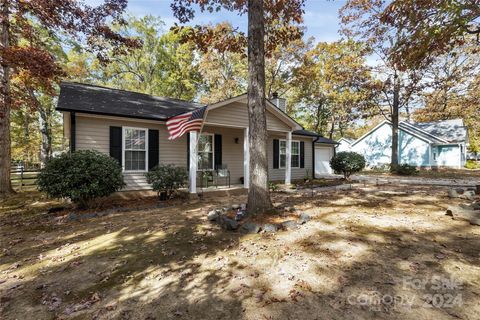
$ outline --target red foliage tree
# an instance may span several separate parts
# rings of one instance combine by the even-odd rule
[[[54,85],[63,75],[62,69],[49,52],[44,38],[39,35],[35,27],[45,28],[49,33],[73,38],[85,44],[87,49],[98,53],[99,58],[105,60],[104,50],[107,45],[114,47],[119,53],[129,47],[133,47],[139,45],[135,40],[124,38],[109,27],[110,23],[124,23],[122,16],[127,4],[127,0],[105,0],[102,5],[95,7],[88,6],[76,0],[0,0],[0,153],[0,195],[5,195],[12,192],[10,180],[10,112],[12,108],[21,103],[27,103],[31,96],[28,91],[16,90],[11,85],[11,80],[14,76],[20,78],[25,87],[36,88],[54,95]]]

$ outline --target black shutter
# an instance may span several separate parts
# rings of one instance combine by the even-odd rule
[[[278,169],[279,167],[279,141],[278,139],[274,139],[273,142],[273,167],[274,169]]]
[[[222,136],[218,134],[215,134],[214,139],[214,169],[218,169],[219,166],[222,165]]]
[[[159,163],[159,130],[149,129],[148,132],[148,169],[151,170],[156,167]]]
[[[122,127],[115,127],[111,126],[110,129],[110,156],[116,159],[121,166],[122,164]]]
[[[187,135],[187,169],[188,172],[190,168],[190,135],[187,131],[186,137]]]
[[[305,168],[305,145],[304,141],[300,141],[300,168]]]
[[[73,112],[71,112],[70,115],[70,152],[74,152],[76,149],[76,114]]]

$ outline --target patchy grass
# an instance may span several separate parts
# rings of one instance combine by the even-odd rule
[[[185,201],[173,207],[133,210],[85,220],[69,222],[58,217],[68,212],[47,213],[47,209],[60,203],[47,200],[37,193],[22,193],[0,203],[0,319],[7,319],[267,319],[476,319],[480,313],[480,228],[444,215],[445,207],[461,201],[446,198],[446,189],[387,186],[383,187],[321,193],[312,198],[280,193],[274,195],[274,204],[293,207],[312,216],[312,220],[297,230],[269,234],[245,235],[224,232],[206,220],[208,210],[246,201],[243,196],[208,200]],[[447,281],[448,286],[435,286],[437,280]]]

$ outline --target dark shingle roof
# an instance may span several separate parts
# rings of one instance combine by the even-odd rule
[[[105,115],[157,120],[166,120],[171,117],[203,106],[204,105],[186,101],[168,98],[158,97],[140,93],[108,88],[94,85],[85,84],[70,82],[62,82],[60,86],[60,94],[56,110],[63,111],[80,112]]]
[[[449,142],[462,142],[466,141],[467,137],[467,128],[465,127],[462,119],[454,119],[450,120],[446,120],[433,122],[411,123],[410,124],[437,137],[445,140]]]
[[[306,136],[315,137],[317,138],[316,142],[318,143],[331,144],[338,144],[336,141],[323,137],[318,134],[314,132],[302,129],[303,130],[299,130],[293,131],[294,136],[295,135],[299,135]]]

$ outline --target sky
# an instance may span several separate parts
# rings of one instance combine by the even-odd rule
[[[304,24],[306,28],[305,38],[314,37],[317,41],[324,41],[329,42],[341,39],[338,33],[339,25],[338,10],[345,2],[345,0],[306,0],[304,20]],[[129,0],[127,12],[136,16],[143,16],[149,14],[159,16],[163,19],[168,28],[176,22],[178,22],[174,16],[170,7],[171,0]],[[215,24],[226,21],[230,22],[234,25],[246,30],[246,17],[241,17],[234,13],[225,11],[213,14],[197,12],[195,19],[191,24]],[[104,1],[98,0],[84,0],[84,2],[90,5],[98,5]]]

